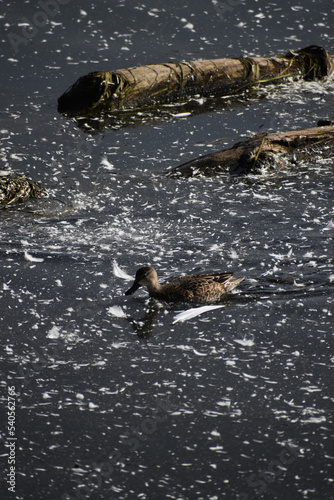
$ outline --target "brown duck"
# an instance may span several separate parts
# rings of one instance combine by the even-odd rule
[[[210,304],[218,301],[228,292],[236,287],[245,277],[238,278],[234,278],[232,273],[218,273],[206,274],[188,275],[177,278],[166,284],[160,284],[156,270],[150,266],[144,266],[137,270],[134,283],[130,289],[124,295],[129,295],[135,292],[142,285],[146,286],[150,296],[164,301],[187,302],[201,304]]]

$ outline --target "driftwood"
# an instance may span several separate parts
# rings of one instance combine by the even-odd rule
[[[212,176],[221,174],[240,175],[258,171],[264,168],[281,168],[286,166],[289,162],[294,163],[305,160],[309,160],[313,157],[326,157],[333,156],[334,150],[334,124],[300,130],[296,130],[269,134],[265,133],[259,134],[238,143],[227,149],[195,159],[176,167],[169,171],[167,175],[173,177],[192,177],[197,175]]]
[[[36,199],[46,195],[46,190],[38,183],[36,183],[24,176],[19,174],[0,172],[0,208],[7,208],[15,204],[26,200],[30,198]]]
[[[58,112],[75,117],[97,116],[103,113],[122,113],[128,110],[136,111],[158,106],[164,104],[176,103],[193,97],[230,95],[260,84],[278,82],[289,77],[312,79],[321,78],[330,74],[333,69],[333,61],[330,55],[324,48],[317,46],[311,46],[295,52],[291,51],[282,57],[252,57],[230,58],[159,64],[154,64],[113,71],[101,71],[90,73],[78,79],[58,100]]]

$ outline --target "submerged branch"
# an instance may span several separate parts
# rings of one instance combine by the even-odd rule
[[[333,156],[334,150],[334,125],[327,125],[301,130],[294,130],[285,132],[257,134],[252,137],[237,143],[231,147],[218,152],[197,158],[174,168],[168,172],[167,176],[176,177],[193,177],[197,175],[213,176],[221,174],[240,175],[258,171],[264,168],[275,168],[284,166],[288,163],[309,159],[315,156],[326,157]]]

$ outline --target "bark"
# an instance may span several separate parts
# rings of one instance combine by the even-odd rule
[[[295,130],[270,134],[265,133],[259,134],[240,142],[225,150],[197,158],[170,170],[167,175],[173,177],[192,177],[197,175],[212,176],[221,174],[240,175],[258,171],[264,168],[285,168],[287,164],[305,160],[309,160],[316,156],[325,158],[334,155],[334,124],[301,130]]]
[[[329,75],[333,69],[333,61],[330,55],[324,48],[317,46],[311,46],[295,52],[291,51],[284,56],[276,57],[260,57],[230,58],[159,64],[154,64],[113,71],[101,71],[90,73],[78,79],[58,100],[58,112],[77,117],[97,116],[103,113],[121,113],[130,110],[137,110],[155,108],[162,104],[181,102],[195,96],[219,96],[232,94],[242,91],[255,85],[278,82],[289,77],[313,79]]]

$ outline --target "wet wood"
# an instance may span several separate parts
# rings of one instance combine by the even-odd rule
[[[168,172],[167,176],[178,177],[182,176],[191,177],[199,175],[214,176],[221,174],[240,175],[258,171],[267,168],[274,169],[286,167],[290,164],[315,158],[334,156],[334,124],[306,129],[268,134],[267,133],[259,134],[237,143],[231,147],[218,152],[197,158],[174,168]]]
[[[294,52],[290,51],[283,56],[273,57],[250,57],[230,58],[185,62],[174,62],[162,64],[154,64],[113,71],[101,71],[90,73],[78,79],[58,100],[58,111],[75,117],[90,116],[97,116],[102,113],[111,113],[145,109],[158,106],[162,104],[180,102],[194,96],[200,97],[213,95],[220,96],[233,94],[257,85],[279,82],[289,77],[310,79],[321,78],[330,74],[333,69],[333,61],[330,55],[324,48],[317,46],[311,46]]]

